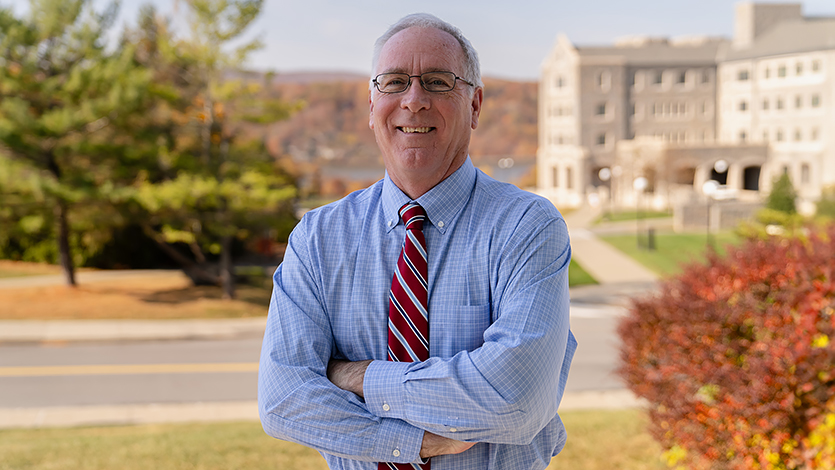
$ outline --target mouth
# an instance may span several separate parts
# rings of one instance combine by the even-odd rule
[[[397,129],[404,133],[409,134],[425,134],[430,132],[436,128],[432,127],[412,127],[398,126]]]

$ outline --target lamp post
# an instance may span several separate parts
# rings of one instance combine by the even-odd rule
[[[708,247],[715,249],[712,238],[711,227],[711,205],[713,197],[719,187],[719,183],[712,179],[705,182],[702,187],[703,193],[705,194],[707,201],[707,216],[706,223],[707,227],[706,232],[707,236],[706,241]]]
[[[598,176],[601,181],[605,183],[611,179],[612,173],[610,169],[606,167],[599,169]],[[608,200],[606,203],[606,209],[609,213],[613,213],[612,202],[612,189],[611,184],[609,188]],[[606,212],[604,210],[604,217],[606,216]]]
[[[636,234],[638,249],[642,248],[641,238],[642,224],[642,217],[640,199],[643,192],[648,184],[647,178],[640,176],[633,180],[633,187],[636,197],[636,214],[637,218],[636,229]]]

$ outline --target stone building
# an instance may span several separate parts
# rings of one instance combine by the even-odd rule
[[[716,180],[729,198],[756,200],[769,190],[772,179],[782,171],[790,174],[808,212],[824,185],[835,183],[835,78],[835,19],[803,18],[800,4],[763,4],[745,3],[738,5],[733,42],[720,38],[698,37],[667,39],[636,37],[621,40],[608,47],[578,47],[561,34],[542,66],[539,113],[538,191],[560,207],[575,207],[585,203],[590,195],[614,205],[632,206],[636,199],[632,183],[639,175],[647,179],[646,198],[657,208],[670,207],[699,196],[704,181]]]

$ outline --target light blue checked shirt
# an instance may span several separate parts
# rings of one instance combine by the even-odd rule
[[[264,430],[274,437],[307,445],[321,452],[331,469],[375,470],[377,461],[418,462],[424,430],[457,440],[480,442],[464,453],[432,457],[432,470],[544,469],[565,444],[566,434],[557,412],[577,343],[569,329],[568,269],[570,250],[566,224],[550,202],[484,175],[468,159],[461,168],[416,201],[427,211],[428,221],[424,226],[429,268],[430,359],[424,362],[404,363],[386,362],[389,287],[406,231],[396,212],[410,199],[388,178],[334,203],[306,214],[291,235],[284,260],[274,275],[274,287],[261,356],[259,376],[259,410]],[[325,374],[331,357],[356,361],[374,358],[364,377],[364,400],[331,384]]]

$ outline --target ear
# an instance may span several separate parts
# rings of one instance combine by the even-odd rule
[[[474,131],[477,127],[480,114],[482,108],[483,96],[483,87],[479,87],[474,91],[471,105],[472,107],[472,119],[471,126]]]
[[[369,106],[369,128],[374,131],[374,122],[373,113],[374,103],[372,97],[372,90],[369,90],[368,98]]]

